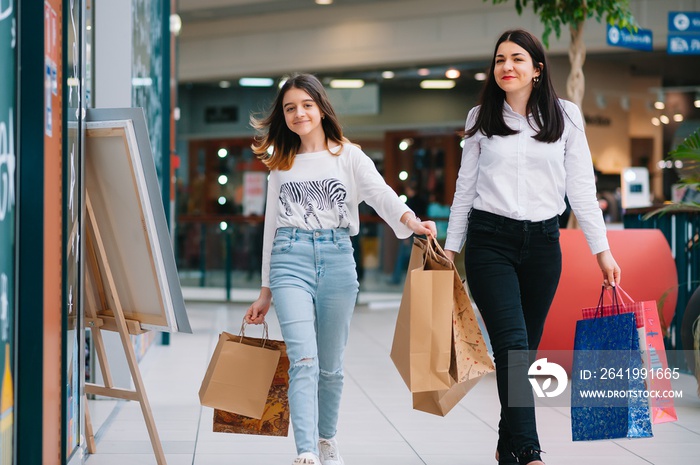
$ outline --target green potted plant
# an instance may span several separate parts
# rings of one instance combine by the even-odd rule
[[[648,214],[646,217],[678,210],[700,210],[700,126],[680,143],[676,148],[669,152],[667,159],[674,162],[678,161],[682,162],[682,168],[678,169],[680,179],[679,183],[685,190],[682,201],[668,204]]]
[[[700,211],[700,128],[698,128],[669,153],[667,158],[672,161],[682,161],[682,168],[679,168],[680,184],[685,191],[680,202],[670,203],[645,215],[645,219],[655,215],[660,215],[677,211]],[[681,324],[681,342],[686,355],[686,362],[690,370],[694,372],[699,384],[698,392],[700,396],[700,287],[697,287],[688,301]],[[695,247],[700,245],[700,239],[696,235],[687,247]],[[662,308],[664,297],[659,303],[660,310]]]

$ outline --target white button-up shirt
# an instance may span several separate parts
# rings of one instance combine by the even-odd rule
[[[585,134],[582,116],[578,107],[570,101],[560,100],[564,113],[565,128],[561,138],[553,143],[540,142],[533,138],[537,132],[531,126],[526,118],[512,110],[504,101],[504,120],[508,126],[519,132],[512,135],[487,137],[480,132],[465,140],[454,200],[451,207],[445,249],[460,251],[465,244],[469,211],[473,208],[517,220],[543,221],[563,213],[566,207],[564,198],[566,194],[593,254],[609,249],[602,212],[597,201],[592,159]],[[468,113],[466,129],[473,127],[479,110],[478,105]]]

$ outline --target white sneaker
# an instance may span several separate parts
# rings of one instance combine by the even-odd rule
[[[335,437],[330,439],[319,438],[319,448],[321,463],[323,465],[344,465],[344,462],[342,458],[339,453],[338,445],[336,440]]]
[[[322,463],[319,458],[319,457],[314,454],[310,452],[304,452],[297,457],[294,461],[292,465],[321,465]]]

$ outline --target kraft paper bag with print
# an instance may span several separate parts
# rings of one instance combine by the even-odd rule
[[[481,377],[477,377],[458,383],[452,380],[453,384],[451,388],[444,390],[417,392],[412,393],[413,408],[427,413],[444,416],[456,406],[465,396],[481,379]]]
[[[451,271],[432,271],[425,268],[426,256],[432,252],[416,237],[413,245],[395,330],[391,353],[391,359],[411,392],[420,392],[451,389],[450,369],[452,346],[453,277]]]
[[[435,253],[426,255],[425,268],[432,270],[450,270],[453,275],[453,347],[450,374],[457,383],[462,383],[469,380],[477,379],[488,373],[493,372],[495,368],[487,347],[466,289],[453,262],[447,258],[444,251],[435,239],[428,241],[421,240],[425,247],[431,246]]]
[[[262,417],[270,388],[282,353],[266,343],[268,338],[258,339],[222,332],[220,336],[199,391],[200,403],[205,406],[216,408],[258,419]]]
[[[252,418],[218,409],[214,409],[213,426],[213,431],[217,432],[273,436],[287,436],[290,422],[290,416],[288,399],[289,369],[290,364],[286,351],[286,346],[283,341],[267,340],[265,345],[277,350],[281,353],[272,384],[268,393],[264,410],[261,419]]]

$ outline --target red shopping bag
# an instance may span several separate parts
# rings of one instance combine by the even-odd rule
[[[652,419],[653,424],[677,421],[677,415],[672,397],[662,397],[663,393],[672,391],[671,380],[673,374],[668,365],[656,300],[635,302],[620,286],[616,286],[620,296],[620,303],[619,307],[612,305],[602,306],[602,316],[610,316],[619,312],[624,313],[635,313],[640,345],[647,375],[646,380],[647,388],[650,393],[662,395],[650,396]],[[582,310],[584,320],[594,318],[597,312],[600,317],[600,307],[596,308],[586,308]]]

